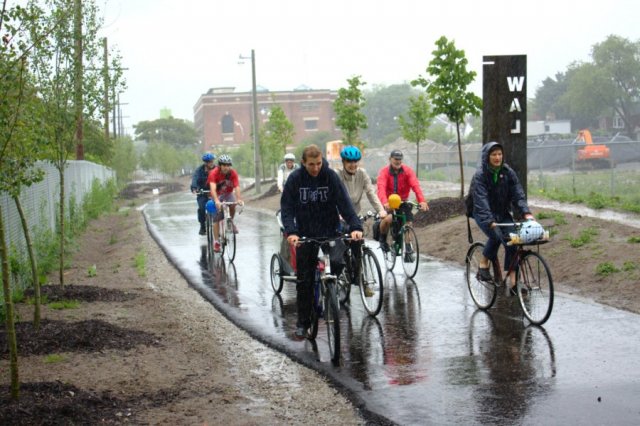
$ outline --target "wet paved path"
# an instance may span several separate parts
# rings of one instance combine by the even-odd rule
[[[234,322],[260,340],[319,371],[347,392],[365,411],[399,424],[640,424],[640,316],[622,311],[557,295],[552,315],[544,327],[527,327],[516,298],[501,297],[488,313],[478,311],[469,296],[461,269],[423,256],[415,281],[405,279],[400,265],[385,277],[385,298],[382,313],[375,319],[368,318],[354,292],[350,309],[341,310],[342,366],[331,366],[322,323],[316,353],[309,342],[300,342],[293,339],[296,316],[294,285],[287,283],[280,297],[274,296],[269,279],[270,257],[279,249],[280,237],[274,214],[247,209],[236,219],[240,232],[237,237],[238,253],[233,264],[219,259],[209,264],[206,258],[206,238],[197,236],[194,198],[188,194],[172,194],[150,204],[144,210],[152,233],[179,270],[202,295]]]

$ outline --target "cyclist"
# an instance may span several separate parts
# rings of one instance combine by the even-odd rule
[[[504,162],[502,145],[492,140],[482,147],[481,156],[477,169],[472,179],[471,192],[473,199],[473,217],[479,227],[488,237],[479,266],[478,278],[484,281],[492,281],[489,269],[490,261],[495,260],[501,243],[506,243],[502,230],[496,223],[513,223],[513,219],[510,209],[514,207],[519,216],[529,220],[533,218],[527,203],[524,191],[514,170]],[[516,251],[516,247],[505,245],[504,269],[507,270]],[[514,292],[515,282],[515,270],[510,274],[511,291]],[[504,235],[508,235],[513,229],[504,229]]]
[[[429,207],[421,189],[420,184],[413,169],[407,165],[403,164],[403,153],[399,150],[394,150],[390,153],[389,162],[389,166],[385,166],[380,169],[377,180],[377,195],[387,211],[391,210],[389,206],[388,197],[392,194],[398,194],[402,201],[407,201],[411,189],[415,194],[421,211],[427,211]],[[380,233],[379,240],[384,251],[390,250],[387,240],[387,234],[392,222],[392,215],[389,215],[380,222]],[[411,206],[403,204],[399,209],[405,214],[407,223],[411,224],[413,217]],[[408,243],[405,252],[405,262],[414,262],[411,246]]]
[[[355,212],[346,190],[335,171],[330,169],[319,148],[315,145],[310,145],[304,148],[302,156],[302,166],[293,172],[286,181],[281,199],[281,217],[289,245],[296,246],[297,286],[297,305],[298,315],[295,336],[302,339],[310,325],[309,318],[312,306],[314,280],[317,261],[318,246],[313,244],[303,244],[298,246],[298,242],[301,237],[334,237],[339,234],[340,216],[346,221],[351,231],[351,238],[359,241],[362,237],[362,224]],[[331,269],[338,276],[343,268],[344,245],[339,243],[330,248]]]
[[[211,153],[205,153],[202,157],[203,164],[196,168],[192,177],[191,192],[195,194],[202,190],[206,191],[210,189],[207,180],[209,173],[215,166],[215,155]],[[200,226],[199,235],[206,235],[206,231],[205,227],[206,221],[205,210],[205,206],[209,198],[209,193],[199,193],[197,196],[197,203],[198,205],[197,216]]]
[[[284,157],[284,163],[279,166],[277,174],[277,185],[279,192],[283,192],[284,185],[288,177],[293,171],[299,167],[299,165],[295,163],[295,155],[291,153],[287,153]]]
[[[214,251],[219,252],[221,248],[219,241],[219,223],[224,217],[221,202],[232,202],[236,201],[240,204],[243,204],[239,182],[239,178],[238,174],[232,167],[232,159],[229,155],[223,154],[218,159],[218,167],[212,170],[209,174],[207,182],[210,188],[212,198],[216,205],[217,213],[214,219]],[[232,219],[235,215],[235,204],[228,208]],[[233,223],[233,232],[238,233],[237,227]]]
[[[362,157],[360,149],[355,146],[349,145],[343,148],[340,154],[342,161],[343,169],[338,171],[338,175],[345,186],[352,202],[357,215],[359,215],[361,210],[361,202],[362,198],[365,193],[370,203],[382,219],[386,217],[387,213],[377,196],[375,189],[368,174],[364,169],[359,167],[359,163]],[[359,262],[361,255],[361,243],[358,242],[351,245],[355,260]],[[366,286],[364,291],[367,297],[373,296],[373,290]]]

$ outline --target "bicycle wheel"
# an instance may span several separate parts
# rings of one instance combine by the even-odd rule
[[[338,365],[340,357],[340,330],[339,307],[338,299],[335,288],[335,282],[328,281],[326,284],[327,286],[327,292],[325,298],[325,307],[324,318],[327,325],[327,335],[331,360],[334,365]]]
[[[214,251],[214,245],[213,222],[213,216],[207,212],[206,216],[206,220],[207,242],[207,251],[208,259],[211,260],[213,259]]]
[[[465,276],[468,288],[471,296],[478,308],[485,310],[490,308],[495,303],[497,292],[497,288],[493,282],[489,282],[481,281],[477,278],[480,261],[483,255],[484,244],[480,242],[476,242],[471,245],[466,255],[465,264],[466,262],[466,269]]]
[[[283,265],[281,257],[278,253],[274,253],[271,259],[270,266],[270,272],[271,284],[275,294],[279,294],[282,290],[284,281],[282,277],[283,273]]]
[[[378,260],[372,250],[364,246],[362,254],[362,264],[359,276],[359,286],[362,302],[365,309],[370,316],[376,316],[381,310],[384,294],[384,289],[381,270]],[[372,292],[372,296],[367,296],[365,292],[366,287]]]
[[[389,270],[393,270],[393,269],[395,265],[397,253],[396,252],[395,245],[395,241],[392,240],[390,244],[389,241],[389,236],[387,236],[387,240],[390,250],[386,251],[383,250],[383,256],[385,261],[385,265],[388,271]]]
[[[554,295],[553,282],[550,270],[542,256],[534,252],[528,252],[521,258],[516,276],[518,289],[518,298],[524,314],[532,324],[541,325],[547,321],[551,313],[554,300]]]
[[[236,252],[236,235],[233,229],[233,223],[231,219],[227,219],[227,222],[225,226],[225,237],[227,258],[228,258],[230,262],[233,262]]]
[[[317,336],[318,332],[319,318],[322,314],[322,302],[323,304],[322,296],[320,293],[320,284],[319,279],[316,275],[316,278],[313,288],[313,299],[311,308],[310,319],[310,326],[307,337],[310,340],[315,340]]]
[[[347,277],[350,275],[345,268],[340,275],[337,280],[337,291],[338,299],[340,304],[344,304],[348,302],[350,294],[351,286],[351,280]]]
[[[400,255],[401,253],[402,264],[405,274],[408,278],[412,278],[417,274],[419,259],[419,248],[417,236],[414,230],[411,226],[405,225],[402,229],[403,239],[403,243],[401,246]]]

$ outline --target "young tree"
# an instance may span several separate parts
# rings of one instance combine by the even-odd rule
[[[402,136],[408,141],[416,144],[416,176],[419,177],[419,143],[427,137],[428,131],[432,121],[432,118],[429,104],[425,96],[421,95],[409,98],[409,106],[406,119],[403,115],[399,115],[399,119]]]
[[[481,98],[471,92],[467,92],[467,88],[474,80],[476,75],[475,71],[467,71],[467,61],[464,50],[457,50],[453,41],[449,41],[443,36],[436,41],[437,49],[432,52],[433,57],[427,68],[427,72],[434,77],[433,82],[420,76],[410,83],[414,86],[423,86],[433,106],[433,115],[444,114],[451,122],[456,124],[457,141],[459,157],[461,186],[460,198],[464,198],[464,174],[461,144],[460,126],[464,121],[466,115],[479,116],[483,104]]]
[[[385,86],[374,86],[372,90],[363,92],[366,99],[366,103],[361,110],[366,117],[368,127],[362,131],[362,138],[367,142],[367,146],[371,147],[375,146],[378,147],[394,141],[401,135],[397,120],[399,116],[406,114],[410,98],[419,95],[420,91],[414,88],[408,83]]]
[[[165,142],[177,148],[192,147],[198,143],[198,135],[193,125],[190,121],[170,117],[166,118],[161,118],[151,121],[142,121],[134,126],[136,140],[143,140],[150,143],[161,142]]]
[[[277,167],[286,152],[286,146],[292,144],[294,140],[295,133],[293,125],[286,116],[283,109],[278,105],[274,105],[270,111],[268,121],[259,129],[260,133],[260,141],[262,164],[263,168],[270,164]],[[264,169],[263,176],[265,176]]]
[[[349,87],[339,89],[337,97],[334,102],[334,110],[336,114],[336,126],[342,130],[344,139],[343,138],[344,145],[354,145],[363,148],[363,145],[359,137],[359,130],[367,128],[367,121],[366,117],[361,111],[365,104],[365,100],[360,87],[367,84],[361,81],[361,76],[355,76],[347,80]]]

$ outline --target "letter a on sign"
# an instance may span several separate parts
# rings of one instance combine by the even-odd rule
[[[521,112],[522,112],[519,101],[516,97],[512,101],[509,111],[510,112],[516,111]]]

